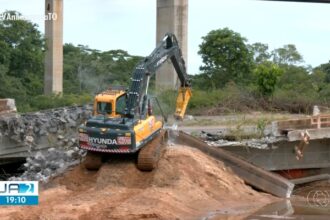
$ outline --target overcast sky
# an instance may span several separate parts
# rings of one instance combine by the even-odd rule
[[[227,27],[247,38],[249,43],[259,42],[266,43],[273,49],[290,43],[295,44],[305,60],[305,64],[315,66],[329,61],[330,57],[330,4],[291,3],[277,2],[268,2],[252,0],[189,0],[188,35],[188,70],[190,74],[198,73],[198,69],[201,64],[201,58],[197,55],[198,46],[201,42],[201,37],[206,35],[211,30]],[[64,0],[64,42],[69,43],[86,45],[93,49],[98,49],[104,51],[114,49],[123,49],[134,55],[146,56],[154,49],[156,42],[156,0]],[[7,10],[16,10],[27,16],[44,15],[44,0],[0,0],[0,12]],[[32,22],[37,23],[41,32],[44,32],[44,20],[33,18]]]

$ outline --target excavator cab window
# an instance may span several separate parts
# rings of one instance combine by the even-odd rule
[[[126,101],[126,96],[125,94],[117,98],[116,103],[116,114],[124,115],[123,114],[125,113]]]
[[[97,113],[100,114],[111,114],[112,112],[112,104],[107,102],[97,102]]]

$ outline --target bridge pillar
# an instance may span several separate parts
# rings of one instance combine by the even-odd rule
[[[58,94],[63,92],[63,0],[45,0],[45,32],[46,44],[47,48],[45,58],[44,88],[44,94],[50,94],[54,93]]]
[[[183,57],[187,65],[187,38],[188,16],[188,0],[157,0],[157,37],[156,35],[157,44],[161,41],[165,34],[168,32],[174,33],[178,39],[179,45],[182,51]],[[175,89],[178,85],[178,78],[172,64],[166,63],[161,66],[156,75],[156,87],[159,91],[159,89]]]

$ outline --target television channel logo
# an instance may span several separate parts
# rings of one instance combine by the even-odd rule
[[[39,201],[39,194],[38,181],[0,181],[0,205],[38,205]]]

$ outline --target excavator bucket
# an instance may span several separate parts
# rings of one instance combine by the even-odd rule
[[[191,88],[189,87],[182,87],[178,89],[180,90],[179,91],[176,103],[176,108],[175,115],[174,115],[176,119],[181,120],[182,120],[185,114],[188,103],[192,95]]]

